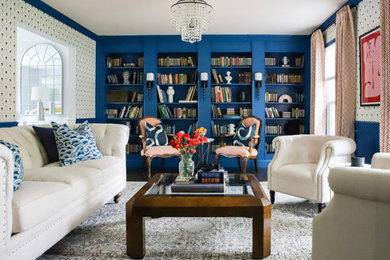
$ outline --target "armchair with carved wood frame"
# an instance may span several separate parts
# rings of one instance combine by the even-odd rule
[[[216,164],[219,164],[219,156],[224,156],[230,158],[237,158],[240,169],[242,173],[246,173],[247,163],[248,159],[254,159],[255,167],[257,173],[258,171],[258,164],[257,160],[258,154],[258,149],[260,142],[261,131],[262,125],[262,120],[259,118],[254,116],[250,116],[245,118],[241,121],[246,128],[256,122],[256,128],[254,136],[250,137],[250,143],[249,147],[241,146],[232,146],[234,145],[223,146],[225,137],[230,137],[234,135],[221,135],[221,147],[216,150]]]
[[[151,116],[146,116],[139,120],[139,128],[141,133],[140,138],[142,142],[142,146],[141,154],[143,162],[147,161],[148,173],[148,178],[151,179],[151,165],[152,159],[156,157],[162,159],[162,169],[164,166],[164,162],[165,158],[170,158],[168,157],[176,156],[180,157],[180,152],[169,144],[164,146],[154,146],[146,147],[146,135],[145,124],[146,122],[151,125],[156,126],[161,123],[161,120],[155,117]]]

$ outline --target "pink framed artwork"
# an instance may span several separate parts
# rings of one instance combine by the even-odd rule
[[[380,29],[379,27],[359,37],[360,49],[360,62],[361,84],[361,105],[364,106],[380,105],[381,78],[381,40]]]

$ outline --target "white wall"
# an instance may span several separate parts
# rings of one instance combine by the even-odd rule
[[[92,39],[82,34],[34,7],[21,0],[1,0],[0,7],[0,15],[1,13],[0,26],[1,30],[0,37],[0,122],[16,121],[17,115],[17,106],[16,102],[17,96],[17,26],[21,25],[46,35],[52,39],[63,43],[74,49],[73,59],[75,63],[75,81],[74,79],[75,92],[72,96],[75,105],[73,107],[76,118],[95,118],[95,82],[96,74],[95,70],[96,62],[96,42]],[[64,79],[68,81],[72,79]]]

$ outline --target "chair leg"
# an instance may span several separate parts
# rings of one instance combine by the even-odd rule
[[[240,173],[242,170],[241,158],[239,156],[237,159],[239,165]]]
[[[254,158],[254,161],[256,173],[258,173],[258,163],[257,158],[258,157]]]
[[[161,169],[164,169],[165,158],[162,158],[161,163]]]
[[[275,191],[270,190],[270,196],[271,204],[274,204],[275,200]]]
[[[119,202],[119,198],[122,196],[122,192],[119,192],[118,194],[114,196],[114,202],[117,203]]]
[[[148,157],[150,158],[147,158],[148,170],[148,177],[150,180],[151,176],[151,164],[152,158]]]
[[[243,166],[242,173],[245,174],[246,174],[246,170],[248,158],[243,158]]]
[[[322,211],[326,206],[326,204],[324,203],[318,203],[318,213],[321,213]]]

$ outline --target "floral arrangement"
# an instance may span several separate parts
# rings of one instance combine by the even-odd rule
[[[196,149],[199,145],[205,143],[203,142],[207,142],[207,138],[198,129],[192,137],[188,134],[181,132],[176,133],[176,134],[171,141],[171,143],[172,147],[177,149],[180,151],[181,155],[186,155],[191,156],[196,153]]]

